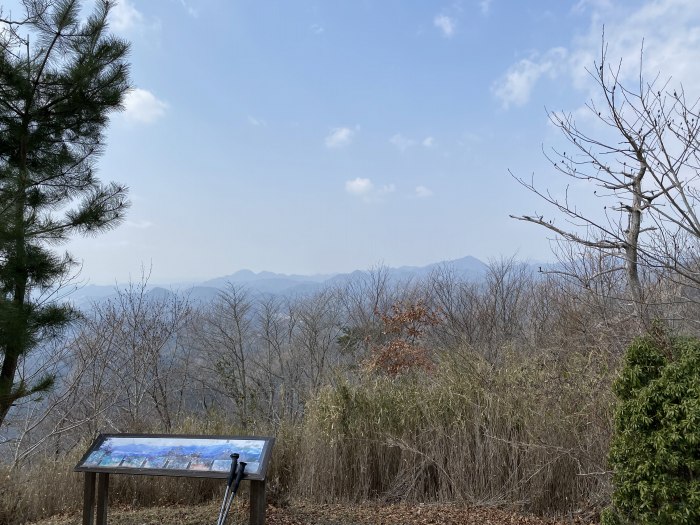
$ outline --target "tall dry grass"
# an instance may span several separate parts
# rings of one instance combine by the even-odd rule
[[[501,366],[495,368],[473,353],[470,361],[443,363],[434,375],[409,376],[398,379],[370,378],[325,389],[309,408],[295,493],[305,497],[323,501],[376,499],[426,501],[461,501],[483,504],[507,504],[539,513],[562,513],[596,506],[609,492],[605,463],[610,433],[611,399],[608,386],[611,374],[595,356],[570,355],[564,360],[552,356],[531,360],[511,351]]]
[[[8,467],[0,468],[0,525],[19,525],[58,514],[79,512],[83,503],[83,474],[72,471],[91,441],[85,439],[71,453],[39,458],[21,468],[12,469]],[[194,505],[222,497],[224,486],[221,480],[148,476],[110,475],[110,506],[131,506]],[[270,498],[275,501],[283,500],[296,481],[294,474],[297,461],[296,450],[301,440],[301,428],[282,426],[276,430],[278,441],[273,452],[273,459],[268,473]],[[222,414],[211,413],[186,419],[173,433],[209,435],[246,435],[251,434],[270,435],[272,431],[261,426],[245,432],[229,423]],[[162,428],[147,428],[145,432],[163,432]],[[246,498],[247,487],[242,487],[241,498]]]
[[[541,514],[561,514],[600,507],[607,499],[610,491],[606,462],[613,404],[609,386],[613,373],[602,356],[577,354],[528,356],[511,349],[497,367],[473,352],[444,358],[433,374],[416,374],[395,378],[365,376],[324,388],[308,406],[303,423],[279,426],[269,477],[270,496],[278,503],[288,498],[303,498],[321,502],[378,499],[386,501],[453,501],[514,507]],[[18,471],[3,470],[0,480],[0,523],[16,524],[82,508],[82,476],[71,471],[88,442],[62,458],[46,458]],[[195,504],[221,496],[221,481],[114,475],[110,487],[111,505],[140,505]],[[221,414],[188,418],[175,432],[202,434],[239,434],[241,429],[231,426]],[[274,430],[259,426],[252,433],[268,434]]]
[[[0,523],[11,525],[27,523],[58,514],[78,512],[82,508],[83,488],[83,475],[72,471],[78,460],[78,456],[49,462],[43,462],[21,470],[13,470],[5,469],[0,472],[2,479],[0,483]],[[195,504],[204,502],[221,495],[221,482],[216,480],[114,475],[110,477],[110,504],[124,506],[151,506],[173,504]]]

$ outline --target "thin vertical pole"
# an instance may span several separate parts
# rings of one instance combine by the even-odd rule
[[[94,521],[95,503],[95,490],[96,474],[93,472],[84,472],[84,491],[83,514],[83,525],[93,525]]]

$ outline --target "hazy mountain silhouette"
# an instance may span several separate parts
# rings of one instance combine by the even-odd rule
[[[308,275],[284,274],[262,271],[257,273],[246,269],[227,275],[208,280],[196,285],[181,286],[175,285],[148,286],[147,298],[154,300],[161,300],[174,293],[185,293],[193,302],[204,303],[209,302],[229,286],[240,286],[253,293],[268,295],[297,296],[311,294],[329,285],[340,285],[368,275],[372,270],[385,272],[388,280],[392,282],[407,281],[426,277],[436,271],[450,271],[458,278],[468,280],[482,280],[489,267],[477,258],[467,256],[459,259],[434,263],[424,266],[381,267],[368,271],[356,270],[352,272],[327,275]],[[95,302],[99,302],[117,297],[116,289],[125,289],[124,285],[108,286],[88,285],[71,294],[68,298],[77,308],[84,308]]]

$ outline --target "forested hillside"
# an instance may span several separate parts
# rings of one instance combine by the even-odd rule
[[[542,274],[510,259],[491,264],[484,281],[457,280],[446,267],[417,282],[390,284],[381,268],[361,279],[294,300],[254,295],[242,287],[231,286],[209,305],[194,307],[185,296],[147,296],[144,283],[135,283],[83,314],[72,335],[55,343],[26,375],[55,372],[59,382],[41,400],[14,407],[1,449],[12,476],[3,478],[3,515],[9,520],[32,518],[79,507],[83,488],[72,467],[98,432],[166,432],[216,434],[266,434],[278,436],[269,484],[273,502],[302,497],[314,501],[457,501],[506,505],[538,513],[596,512],[609,500],[611,475],[606,459],[612,428],[612,385],[627,344],[642,330],[634,320],[634,304],[625,299],[625,279],[605,267],[605,259],[591,252],[576,263],[577,281],[564,274]],[[218,493],[218,484],[167,479],[147,480],[116,476],[112,492],[115,503],[201,502]],[[644,287],[674,330],[695,333],[696,303],[676,300],[690,289],[681,283],[652,279]]]

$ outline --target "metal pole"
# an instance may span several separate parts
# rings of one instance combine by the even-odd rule
[[[226,505],[225,514],[224,512],[223,520],[220,525],[224,525],[225,521],[227,517],[233,500],[236,494],[239,487],[241,481],[243,477],[246,464],[245,462],[239,462],[238,465],[236,476],[232,489],[229,495],[229,499]]]
[[[239,454],[235,453],[231,455],[231,466],[229,474],[226,485],[226,489],[224,495],[224,497],[218,518],[217,525],[222,525],[225,521],[227,513],[228,515],[227,503],[236,471],[237,471]]]

